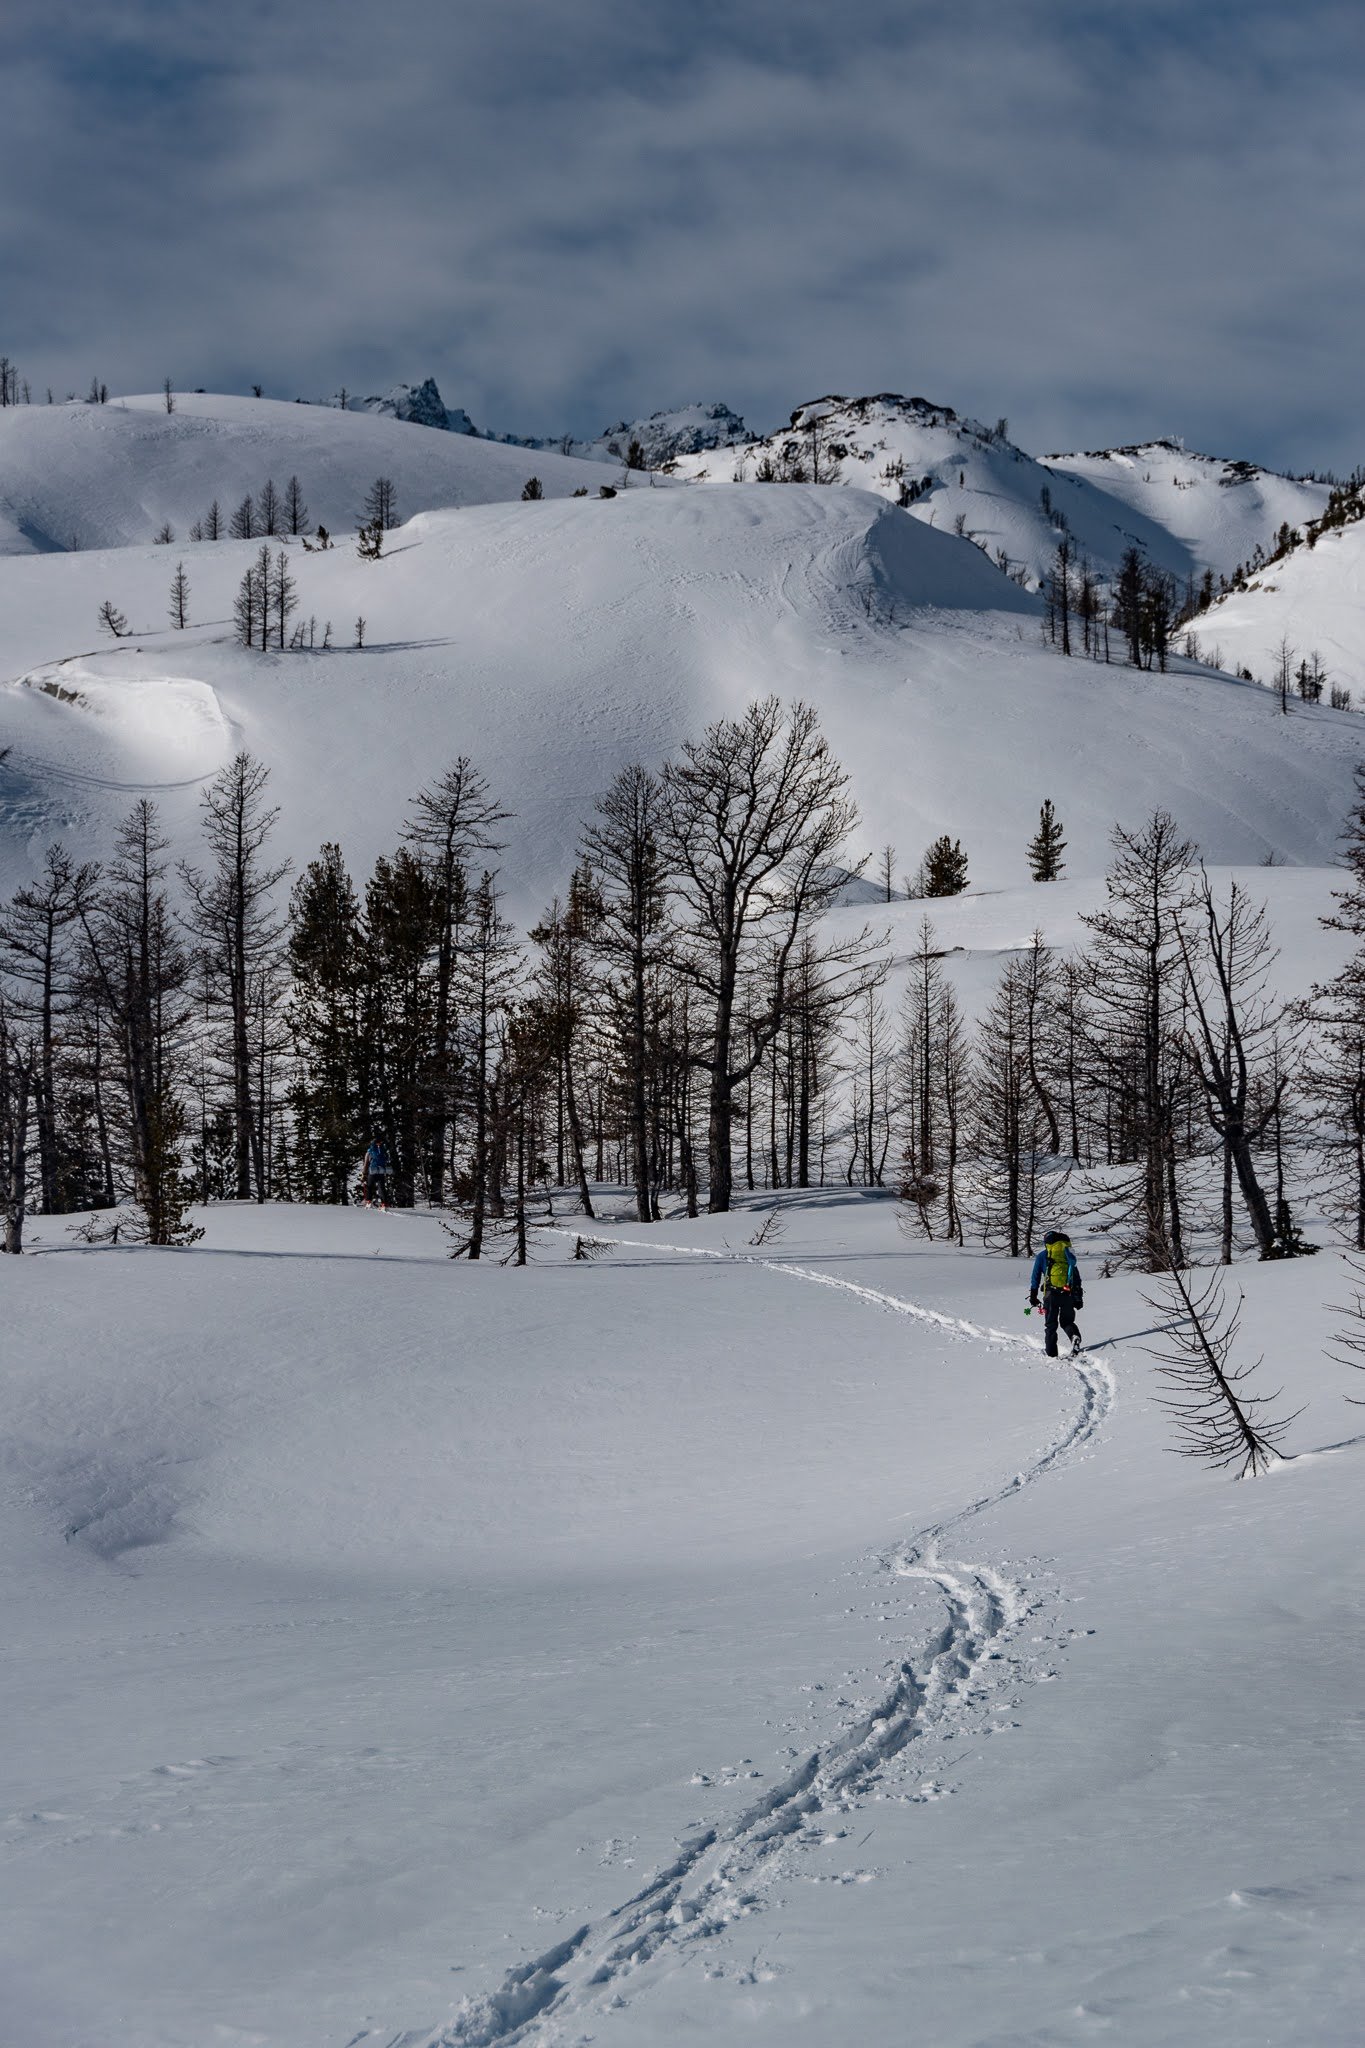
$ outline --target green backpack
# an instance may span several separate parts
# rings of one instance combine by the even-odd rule
[[[1048,1239],[1045,1246],[1047,1257],[1047,1286],[1054,1291],[1068,1291],[1070,1286],[1069,1238],[1065,1236]]]

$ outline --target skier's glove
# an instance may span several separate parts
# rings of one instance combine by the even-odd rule
[[[1037,1309],[1039,1305],[1038,1297],[1036,1293],[1031,1293],[1028,1302],[1028,1306],[1032,1309]]]

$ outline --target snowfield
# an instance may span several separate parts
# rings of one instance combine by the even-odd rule
[[[904,1240],[891,1201],[835,1191],[786,1204],[780,1244],[755,1253],[756,1213],[666,1226],[586,1266],[546,1236],[528,1272],[449,1264],[438,1224],[420,1216],[216,1207],[192,1251],[67,1250],[63,1224],[38,1225],[39,1256],[7,1263],[3,1524],[7,1564],[4,1788],[6,2037],[31,2048],[345,2047],[346,2043],[673,2043],[703,2029],[720,2043],[1067,2042],[1346,2044],[1358,2038],[1365,1859],[1352,1793],[1360,1781],[1361,1478],[1344,1370],[1319,1358],[1344,1277],[1333,1253],[1306,1269],[1246,1269],[1255,1335],[1299,1402],[1291,1464],[1242,1487],[1170,1457],[1141,1337],[1156,1323],[1134,1280],[1088,1278],[1086,1357],[1048,1366],[1022,1316],[1022,1269]]]

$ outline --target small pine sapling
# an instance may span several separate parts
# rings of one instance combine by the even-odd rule
[[[367,620],[362,616],[358,616],[355,622],[354,631],[354,644],[357,649],[364,649]]]
[[[544,496],[543,486],[540,479],[535,476],[530,476],[524,485],[521,492],[521,501],[541,501]]]
[[[170,586],[169,615],[172,627],[182,630],[188,625],[189,583],[183,561],[178,564]]]
[[[106,599],[100,607],[98,615],[99,623],[115,637],[124,637],[128,631],[128,621],[126,615],[116,607],[112,600]]]
[[[374,518],[361,525],[357,534],[357,553],[363,560],[379,560],[383,551],[384,527],[381,520]]]

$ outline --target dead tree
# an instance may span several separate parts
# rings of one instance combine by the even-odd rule
[[[1277,1446],[1301,1409],[1277,1418],[1270,1412],[1281,1394],[1257,1395],[1246,1390],[1262,1361],[1237,1363],[1234,1356],[1243,1298],[1229,1309],[1221,1276],[1214,1272],[1204,1283],[1190,1283],[1171,1249],[1161,1290],[1143,1299],[1163,1318],[1173,1318],[1170,1344],[1164,1348],[1149,1347],[1168,1390],[1159,1402],[1175,1421],[1178,1454],[1200,1459],[1222,1469],[1236,1464],[1238,1478],[1262,1473],[1280,1454]]]
[[[1347,1261],[1347,1270],[1357,1287],[1349,1304],[1332,1304],[1336,1312],[1348,1318],[1347,1324],[1335,1334],[1334,1342],[1340,1349],[1328,1351],[1331,1357],[1355,1370],[1365,1372],[1365,1292],[1365,1268],[1357,1261]],[[1365,1399],[1347,1395],[1349,1405],[1365,1406]]]
[[[971,1073],[971,1150],[978,1166],[974,1206],[985,1241],[1001,1245],[1009,1256],[1018,1257],[1033,1243],[1036,1233],[1040,1169],[1047,1134],[1038,1095],[1031,1078],[1028,973],[1020,961],[1008,961],[980,1027]]]
[[[155,805],[143,798],[123,822],[97,898],[82,907],[81,922],[86,949],[85,970],[93,995],[112,1025],[125,1089],[133,1193],[143,1212],[140,1230],[153,1245],[191,1242],[201,1234],[186,1218],[188,1192],[180,1165],[186,1123],[178,1085],[178,1067],[187,1015],[185,991],[191,969],[164,891],[166,840],[161,834]]]
[[[1288,1077],[1277,1058],[1273,1086],[1257,1090],[1253,1109],[1253,1071],[1262,1048],[1268,1051],[1282,1022],[1265,995],[1265,978],[1276,956],[1267,931],[1264,908],[1253,906],[1239,882],[1232,880],[1225,911],[1217,906],[1206,870],[1202,870],[1189,912],[1177,911],[1175,923],[1187,981],[1189,1023],[1185,1035],[1211,1127],[1221,1142],[1226,1162],[1222,1262],[1231,1263],[1230,1176],[1235,1175],[1262,1260],[1293,1255],[1300,1245],[1294,1229],[1281,1236],[1257,1173],[1253,1152],[1280,1113]]]
[[[637,1219],[645,1223],[657,1219],[657,1183],[650,1170],[658,1151],[651,1134],[652,997],[660,955],[666,890],[659,842],[661,795],[658,779],[638,764],[622,771],[596,804],[594,820],[583,835],[582,851],[593,873],[597,911],[591,942],[608,967],[610,996],[628,1111],[631,1161]]]
[[[1082,918],[1094,936],[1093,965],[1094,1056],[1108,1090],[1126,1095],[1128,1128],[1139,1166],[1138,1182],[1123,1196],[1131,1221],[1129,1241],[1122,1249],[1146,1271],[1161,1271],[1170,1256],[1183,1263],[1181,1201],[1177,1171],[1177,1111],[1185,1062],[1180,1010],[1184,972],[1177,913],[1188,896],[1188,877],[1196,853],[1168,813],[1157,811],[1139,831],[1115,828],[1115,856],[1106,879],[1106,908]]]
[[[184,863],[181,872],[188,896],[190,929],[197,941],[213,1008],[223,1033],[221,1057],[230,1077],[233,1112],[235,1197],[247,1199],[265,1200],[268,1192],[262,1137],[264,1110],[256,1083],[258,1029],[277,994],[275,982],[285,921],[271,900],[291,863],[271,863],[265,851],[280,813],[264,803],[269,770],[242,751],[220,773],[202,797],[203,831],[212,864],[205,874]]]
[[[38,1055],[33,1041],[16,1038],[8,1008],[0,995],[0,1216],[4,1220],[0,1249],[4,1254],[21,1254],[27,1199],[28,1164],[27,1155],[30,1107]]]
[[[462,931],[470,915],[468,866],[473,857],[498,850],[503,843],[497,829],[511,816],[493,799],[484,776],[463,754],[413,798],[403,837],[417,849],[434,885],[438,925],[430,1098],[424,1137],[426,1179],[430,1201],[439,1205],[445,1196],[447,1142],[454,1110],[457,1062],[455,1052],[456,1013],[454,999]]]
[[[18,890],[0,919],[0,964],[18,986],[11,1000],[11,1017],[29,1028],[37,1050],[32,1094],[38,1146],[40,1200],[43,1214],[62,1213],[74,1204],[68,1197],[58,1123],[59,1047],[78,1000],[74,944],[81,914],[94,897],[99,871],[91,864],[76,866],[59,843],[47,848],[40,878]]]
[[[740,719],[718,721],[665,768],[662,786],[662,845],[676,884],[675,955],[679,969],[708,1006],[707,1042],[691,1058],[707,1074],[709,1209],[713,1214],[730,1210],[733,1186],[732,1135],[735,1090],[759,1067],[787,1014],[790,971],[801,941],[833,900],[846,877],[838,857],[857,820],[844,772],[827,747],[812,707],[771,698],[752,704]],[[818,954],[822,979],[839,976],[849,1001],[869,984],[869,935],[828,944]],[[736,1041],[736,1017],[744,983],[754,979],[761,963],[770,1001],[742,1044]]]
[[[584,1019],[586,942],[595,921],[591,875],[579,870],[571,882],[567,907],[556,898],[545,917],[528,935],[540,951],[536,983],[536,1031],[523,1021],[515,1035],[520,1076],[528,1071],[534,1054],[554,1066],[568,1127],[572,1162],[582,1214],[592,1220],[594,1212],[585,1160],[584,1131],[575,1073]]]
[[[900,1191],[925,1235],[934,1238],[940,1213],[948,1238],[961,1240],[962,1226],[957,1197],[957,1175],[967,1044],[956,997],[943,975],[932,922],[922,918],[901,1007],[902,1030],[899,1059]]]
[[[501,1112],[499,1058],[502,1029],[520,966],[520,955],[501,913],[494,877],[486,871],[472,894],[468,936],[461,955],[462,994],[470,1041],[467,1082],[472,1118],[470,1232],[460,1251],[471,1260],[480,1260],[489,1216],[502,1214],[501,1174],[499,1169],[498,1120]]]

